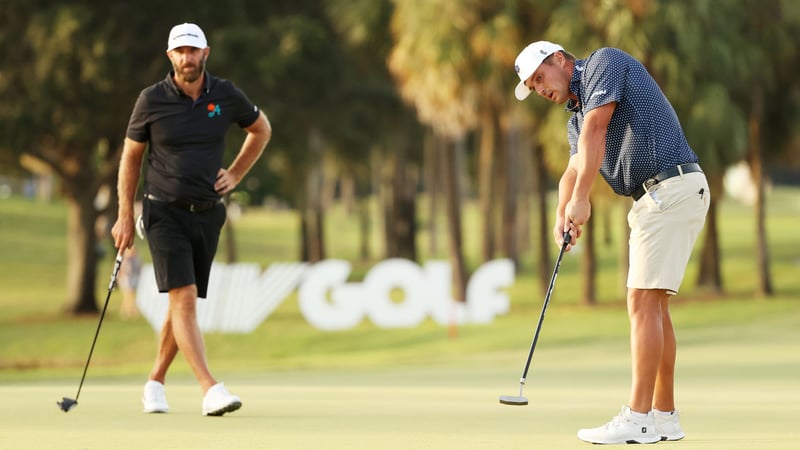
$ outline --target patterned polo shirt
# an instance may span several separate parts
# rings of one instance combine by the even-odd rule
[[[144,89],[139,95],[130,118],[126,136],[134,141],[149,143],[144,181],[145,192],[168,201],[178,200],[192,203],[215,201],[220,198],[214,187],[218,171],[222,167],[226,133],[232,124],[245,128],[253,124],[260,114],[258,109],[241,90],[230,81],[205,73],[204,87],[199,98],[195,100],[183,93],[173,80],[173,71],[165,79]]]
[[[579,150],[577,145],[585,114],[593,109],[612,102],[617,104],[608,127],[606,138],[606,153],[599,172],[617,194],[628,196],[647,179],[667,168],[686,163],[698,162],[698,158],[687,142],[675,111],[645,67],[630,55],[616,48],[603,48],[594,52],[585,59],[576,61],[569,90],[578,97],[578,101],[570,100],[567,104],[567,110],[574,112],[568,123],[568,138],[573,156]]]

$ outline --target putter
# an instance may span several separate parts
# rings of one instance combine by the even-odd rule
[[[118,273],[123,259],[124,249],[120,249],[117,254],[109,285],[107,298],[103,307],[91,347],[83,372],[75,399],[63,397],[62,401],[57,402],[58,407],[66,413],[78,404],[78,400],[92,355],[107,308],[111,294],[116,283]]]
[[[507,405],[523,406],[528,404],[528,399],[522,395],[527,375],[543,322],[557,276],[560,264],[564,253],[571,240],[568,230],[563,234],[563,243],[554,268],[538,322],[534,337],[532,342],[520,381],[519,396],[499,396],[499,403]]]

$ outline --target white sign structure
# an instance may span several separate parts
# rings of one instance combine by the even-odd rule
[[[303,263],[276,263],[271,265],[261,274],[259,264],[251,263],[225,264],[213,262],[206,299],[199,299],[197,305],[198,324],[203,332],[250,333],[264,321],[296,288],[307,266]],[[146,263],[142,268],[137,291],[137,307],[156,332],[160,330],[167,315],[168,303],[168,294],[158,292],[152,265]]]
[[[309,323],[321,330],[342,330],[352,328],[366,317],[381,328],[400,328],[417,326],[428,317],[442,325],[458,325],[468,323],[489,323],[496,315],[509,313],[510,302],[505,289],[514,283],[514,264],[508,259],[493,260],[480,266],[468,282],[465,303],[452,300],[451,267],[446,261],[429,261],[422,267],[411,261],[403,259],[390,259],[380,262],[369,271],[362,282],[347,282],[352,267],[348,261],[331,259],[322,261],[311,266],[301,263],[279,263],[271,265],[261,274],[257,264],[213,264],[207,298],[198,301],[197,311],[200,330],[239,333],[250,333],[262,322],[297,288],[300,311]],[[151,265],[144,265],[137,295],[137,306],[155,330],[160,330],[167,312],[167,294],[158,294]],[[391,298],[399,292],[403,293],[400,300]]]

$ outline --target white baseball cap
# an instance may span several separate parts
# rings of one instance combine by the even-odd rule
[[[182,46],[188,46],[203,49],[207,47],[207,43],[205,35],[199,26],[191,23],[185,23],[175,26],[171,29],[168,40],[168,46],[167,51],[169,51]]]
[[[521,80],[517,85],[515,89],[515,95],[518,100],[523,100],[528,97],[531,91],[524,83],[537,69],[546,58],[557,51],[563,51],[562,46],[546,41],[537,41],[524,48],[517,57],[515,61],[515,70]]]

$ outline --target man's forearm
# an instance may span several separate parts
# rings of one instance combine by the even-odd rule
[[[135,195],[139,180],[142,160],[145,144],[126,139],[120,162],[117,189],[119,206],[118,217],[133,216],[133,204]]]
[[[594,180],[600,167],[589,164],[586,165],[577,178],[573,192],[572,197],[576,199],[588,200],[590,195]]]
[[[565,209],[573,194],[576,181],[576,171],[573,166],[572,161],[576,156],[572,156],[570,162],[570,163],[565,171],[559,181],[558,200],[556,214],[557,219],[563,219],[565,214]]]
[[[578,139],[578,148],[576,166],[577,173],[572,198],[578,200],[588,200],[593,183],[599,171],[605,155],[606,147],[606,136],[612,115],[617,105],[612,102],[589,111],[586,115],[583,126]]]
[[[237,156],[233,162],[227,170],[235,179],[237,183],[241,181],[262,154],[264,149],[271,138],[271,128],[266,118],[262,113],[257,121],[257,123],[247,129],[247,135]]]
[[[601,166],[605,152],[605,129],[600,133],[595,133],[593,137],[590,133],[582,133],[579,143],[579,151],[577,155],[578,159],[576,166],[576,178],[572,194],[573,198],[580,199],[588,199],[591,191],[592,186]]]

